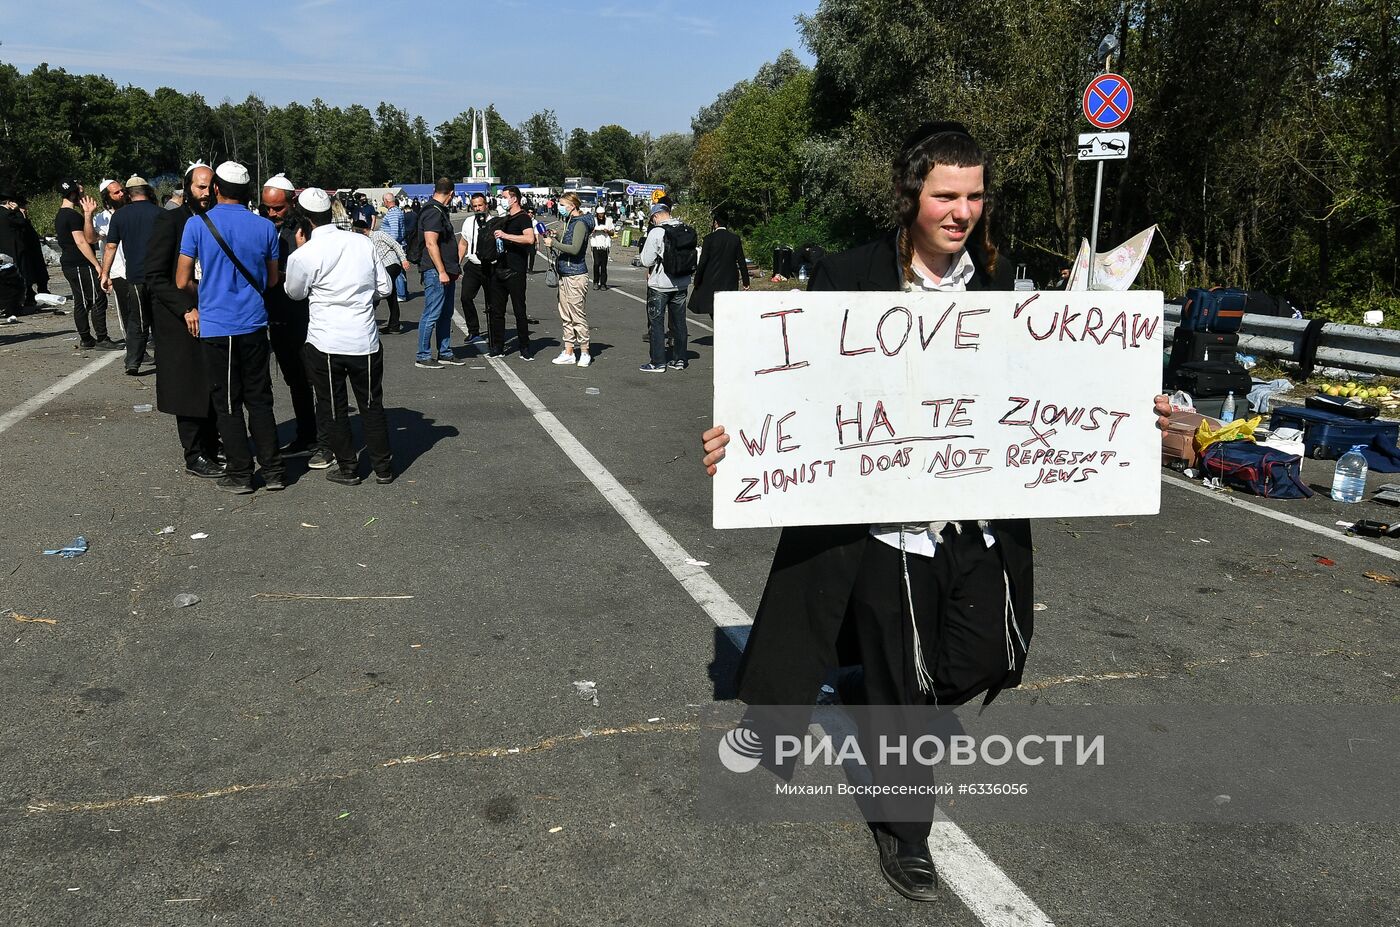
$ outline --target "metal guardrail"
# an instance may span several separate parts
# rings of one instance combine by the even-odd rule
[[[1316,365],[1354,371],[1400,376],[1400,330],[1330,323],[1323,327],[1316,354]],[[1240,334],[1240,353],[1298,362],[1308,320],[1245,314]],[[1180,322],[1181,309],[1178,305],[1169,303],[1164,306],[1165,342],[1170,343]]]

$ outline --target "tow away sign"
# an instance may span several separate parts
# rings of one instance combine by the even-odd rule
[[[1127,159],[1129,151],[1129,133],[1098,132],[1082,134],[1078,136],[1078,161],[1095,161]]]

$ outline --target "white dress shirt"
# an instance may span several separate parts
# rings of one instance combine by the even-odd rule
[[[903,536],[903,549],[909,553],[929,557],[935,556],[943,522],[901,525],[897,524],[871,525],[870,532],[876,539],[897,549],[901,547],[901,532]],[[967,283],[975,274],[975,266],[964,248],[957,255],[946,274],[936,283],[914,270],[919,280],[917,284],[906,284],[906,291],[918,290],[924,292],[942,292],[965,291]],[[984,523],[980,523],[987,548],[993,546],[996,540]]]
[[[388,296],[393,282],[377,257],[375,246],[367,236],[327,225],[316,228],[308,241],[289,256],[286,270],[285,291],[292,300],[308,299],[309,313],[308,342],[325,354],[368,355],[378,352],[379,341],[374,304],[374,295]]]

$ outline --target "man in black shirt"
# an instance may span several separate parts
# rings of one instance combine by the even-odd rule
[[[490,349],[489,356],[501,356],[505,352],[504,323],[506,300],[510,300],[516,321],[517,345],[522,360],[533,361],[533,353],[530,346],[529,320],[526,310],[526,289],[529,255],[536,248],[536,234],[531,219],[522,207],[520,190],[513,185],[502,188],[508,207],[508,214],[498,222],[494,235],[504,252],[488,283],[488,306]]]
[[[114,212],[108,230],[100,281],[103,290],[116,287],[126,338],[125,368],[127,375],[137,375],[145,353],[152,322],[150,292],[145,282],[144,271],[148,245],[156,219],[162,210],[154,201],[155,193],[143,178],[135,175],[126,181],[127,205]],[[125,277],[114,280],[109,275],[118,249],[122,249],[126,266]]]
[[[98,207],[97,201],[84,194],[82,185],[76,180],[70,179],[61,182],[57,188],[63,200],[53,223],[60,250],[60,266],[72,290],[75,326],[79,337],[77,348],[122,349],[109,338],[106,326],[107,298],[99,282],[100,266],[93,249],[98,237],[93,226],[93,216]]]
[[[296,217],[293,207],[294,186],[284,174],[279,173],[266,181],[261,192],[261,214],[278,228],[278,265],[284,279],[264,292],[264,301],[268,315],[270,344],[283,379],[291,393],[297,431],[293,441],[280,449],[283,458],[311,455],[307,465],[312,469],[329,469],[334,459],[328,440],[322,440],[316,414],[311,379],[303,361],[302,350],[307,340],[309,321],[308,299],[293,300],[286,294],[284,286],[286,265],[290,255],[296,248]]]

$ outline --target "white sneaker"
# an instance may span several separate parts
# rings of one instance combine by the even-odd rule
[[[552,360],[552,364],[557,365],[570,365],[575,364],[575,359],[573,353],[569,352],[560,352],[562,353]]]
[[[590,366],[592,358],[590,353],[584,352],[579,355],[577,362],[577,367],[584,368]]]

